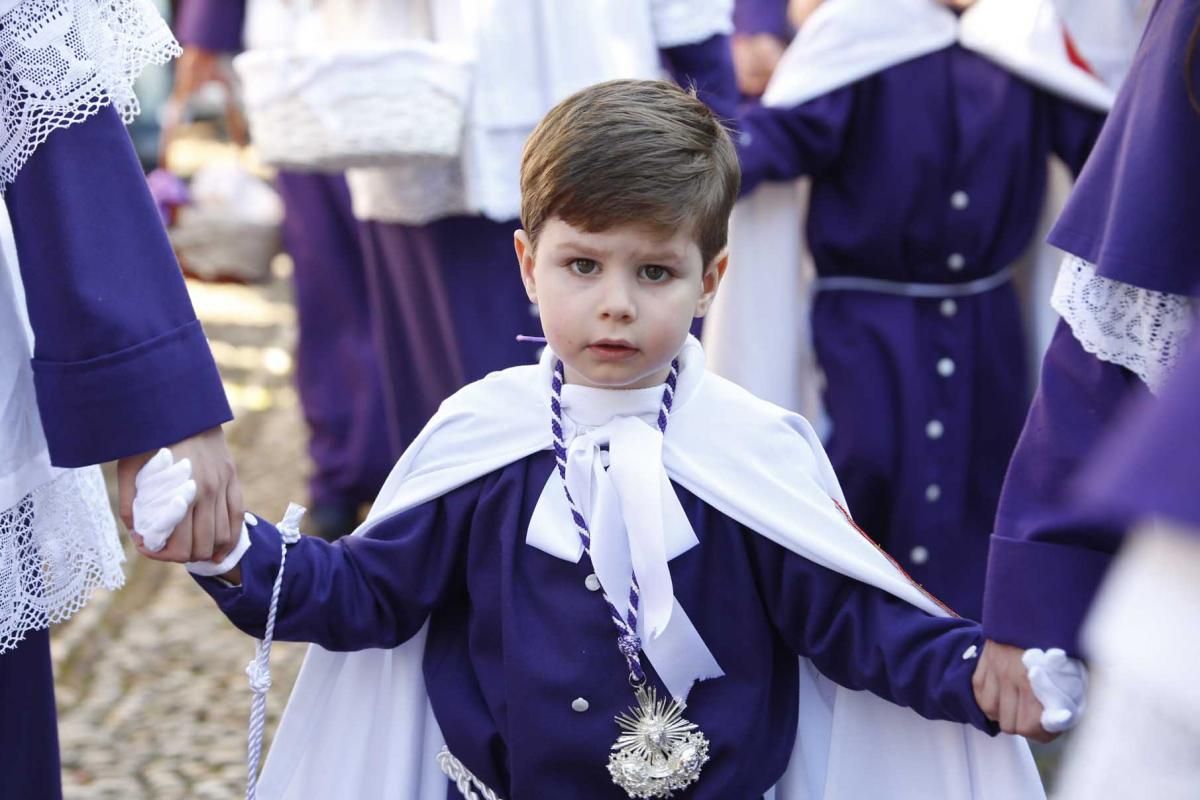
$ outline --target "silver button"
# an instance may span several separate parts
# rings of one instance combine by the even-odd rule
[[[970,205],[970,197],[965,191],[959,190],[953,193],[950,198],[950,203],[953,209],[958,210],[964,210]]]
[[[946,378],[950,377],[956,372],[956,364],[951,358],[945,357],[938,360],[936,367],[938,373],[941,377]]]
[[[588,590],[593,592],[597,591],[602,587],[598,578],[595,574],[589,574],[585,579],[585,586]]]
[[[926,563],[929,558],[929,552],[924,546],[915,546],[910,553],[910,559],[913,564],[921,565]]]
[[[738,141],[744,147],[750,146],[753,142],[754,138],[752,134],[748,131],[744,131],[739,134]]]
[[[961,253],[951,253],[946,260],[947,267],[952,271],[956,272],[962,270],[966,264],[966,259]]]
[[[931,503],[936,502],[941,498],[941,487],[937,484],[930,484],[925,491],[925,497],[927,501]]]
[[[579,697],[572,701],[571,706],[572,710],[579,713],[585,712],[589,709],[590,705],[586,699]]]
[[[970,660],[975,658],[978,653],[978,649],[976,645],[972,645],[963,652],[962,658],[964,660]]]
[[[530,303],[529,310],[530,316],[536,318],[540,317],[540,310],[539,305]]]
[[[926,434],[928,438],[935,440],[940,439],[944,433],[944,426],[942,422],[936,419],[929,421],[926,426]]]
[[[956,315],[957,311],[957,304],[955,300],[951,298],[947,298],[942,300],[940,304],[940,313],[945,317],[952,317]]]

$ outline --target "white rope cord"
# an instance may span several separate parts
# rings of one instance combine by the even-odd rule
[[[271,679],[269,662],[278,607],[286,561],[288,546],[300,539],[299,522],[306,509],[292,502],[288,507],[283,519],[277,526],[281,539],[281,557],[279,569],[274,582],[263,640],[258,643],[255,657],[249,663],[246,670],[253,694],[249,726],[247,760],[248,772],[246,794],[246,800],[256,800],[257,782],[265,723],[266,696],[271,686]]]
[[[452,754],[447,747],[443,747],[437,756],[438,765],[446,776],[454,783],[456,788],[466,800],[500,800],[497,794],[485,785]]]

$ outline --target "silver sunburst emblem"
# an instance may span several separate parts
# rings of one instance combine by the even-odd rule
[[[617,716],[616,720],[622,732],[612,748],[608,768],[614,782],[634,798],[665,798],[697,781],[702,767],[708,760],[708,741],[695,724],[683,717],[684,706],[674,699],[658,699],[655,688],[642,686],[636,689],[637,707]]]

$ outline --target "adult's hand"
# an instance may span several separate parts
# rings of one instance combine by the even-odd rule
[[[169,447],[176,461],[187,458],[191,461],[192,477],[196,484],[195,500],[182,522],[175,528],[164,547],[156,552],[149,552],[138,543],[140,552],[147,557],[162,561],[181,562],[219,560],[229,553],[237,543],[244,512],[242,495],[234,464],[228,450],[222,431],[218,426]],[[133,531],[133,516],[132,512],[136,474],[154,453],[150,452],[120,459],[117,466],[121,517],[127,528]]]
[[[171,98],[177,102],[185,102],[204,84],[215,81],[224,83],[226,78],[221,69],[218,52],[190,45],[183,48],[182,54],[175,64],[174,84]]]
[[[1022,648],[987,640],[974,673],[972,681],[976,702],[987,717],[998,724],[1002,732],[1024,736],[1032,740],[1045,743],[1053,740],[1058,735],[1047,732],[1041,725],[1042,706],[1034,694],[1023,659],[1024,652]]]
[[[757,97],[762,95],[784,51],[784,43],[772,34],[766,33],[740,34],[734,36],[732,42],[733,63],[739,89],[746,96]]]

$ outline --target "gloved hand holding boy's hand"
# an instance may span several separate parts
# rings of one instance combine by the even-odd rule
[[[1060,649],[1043,650],[1033,649],[1028,650],[988,640],[985,644],[972,680],[976,701],[987,717],[997,723],[1003,732],[1024,736],[1032,740],[1046,743],[1077,724],[1085,706],[1088,673],[1082,663],[1069,657]]]

